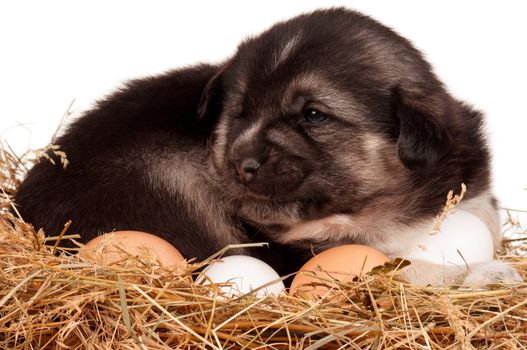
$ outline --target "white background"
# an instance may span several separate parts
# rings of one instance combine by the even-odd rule
[[[527,209],[527,136],[527,114],[525,105],[527,98],[527,10],[522,1],[435,1],[271,1],[195,1],[191,2],[135,1],[1,1],[0,6],[0,138],[6,140],[17,152],[47,144],[72,100],[74,115],[89,107],[94,100],[108,93],[126,79],[157,73],[169,69],[198,62],[221,61],[233,53],[240,40],[265,29],[275,22],[315,8],[342,5],[360,10],[374,17],[413,41],[433,64],[437,73],[456,96],[476,106],[487,114],[487,121],[494,158],[495,189],[504,206]]]

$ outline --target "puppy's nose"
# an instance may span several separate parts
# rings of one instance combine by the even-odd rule
[[[235,161],[235,165],[238,176],[238,180],[245,185],[247,185],[251,183],[255,180],[256,174],[260,166],[261,165],[259,161],[253,158],[249,158],[239,161]]]

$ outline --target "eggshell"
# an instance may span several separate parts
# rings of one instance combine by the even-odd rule
[[[485,224],[476,216],[466,211],[455,209],[445,218],[440,227],[440,231],[433,233],[426,232],[414,242],[410,246],[409,252],[403,256],[409,260],[421,259],[440,264],[454,264],[460,266],[467,264],[491,261],[494,256],[494,245],[491,233]]]
[[[281,293],[285,287],[278,274],[274,269],[264,262],[253,257],[238,255],[234,255],[221,258],[222,259],[212,263],[201,273],[207,277],[199,276],[195,283],[207,285],[211,283],[218,284],[225,284],[227,285],[218,287],[224,295],[229,297],[243,295],[267,283],[274,281],[274,283],[256,292],[255,295],[261,297],[268,295],[277,295]]]
[[[88,242],[79,252],[82,256],[90,258],[103,265],[109,265],[116,262],[126,260],[128,252],[130,255],[153,259],[158,262],[161,266],[174,266],[183,262],[184,258],[180,252],[173,246],[162,238],[148,233],[136,231],[117,231],[99,236]]]
[[[290,289],[290,295],[297,293],[308,296],[323,296],[328,292],[328,288],[332,287],[331,278],[345,283],[350,281],[356,276],[367,273],[377,266],[382,265],[389,260],[384,254],[370,247],[362,245],[342,245],[324,251],[316,255],[303,265],[293,280]],[[313,274],[321,278],[312,277]],[[328,286],[320,285],[322,283]]]

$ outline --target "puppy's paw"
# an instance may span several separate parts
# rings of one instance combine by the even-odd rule
[[[518,283],[523,282],[522,278],[514,268],[503,262],[495,260],[466,266],[448,265],[441,265],[421,260],[414,260],[411,265],[402,271],[401,277],[407,281],[417,286],[435,286],[442,287],[460,286],[469,287],[483,287],[487,285],[498,283]]]
[[[516,270],[512,266],[500,261],[495,260],[476,264],[471,264],[467,273],[467,274],[463,280],[462,285],[467,286],[483,286],[496,283],[520,283],[524,281]]]

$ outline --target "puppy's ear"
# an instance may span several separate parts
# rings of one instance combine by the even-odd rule
[[[219,71],[212,76],[206,84],[201,96],[198,106],[197,115],[198,120],[203,121],[209,121],[216,118],[221,113],[223,97],[224,93],[223,92],[222,75],[226,67],[222,67]]]
[[[402,163],[409,169],[421,169],[429,167],[437,163],[449,150],[452,144],[452,136],[450,130],[455,122],[455,101],[440,87],[433,89],[412,84],[400,84],[393,91],[393,106],[399,127],[397,145],[398,155]]]

